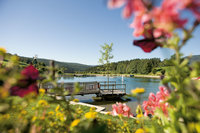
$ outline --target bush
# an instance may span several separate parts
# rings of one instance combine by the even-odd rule
[[[157,70],[155,69],[153,69],[152,73],[155,74],[156,74]]]

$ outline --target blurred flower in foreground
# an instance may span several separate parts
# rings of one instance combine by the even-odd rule
[[[92,119],[96,118],[97,112],[87,112],[85,115],[86,118],[88,119]]]
[[[90,112],[92,112],[96,110],[96,108],[95,107],[91,107],[90,110]]]
[[[44,106],[42,107],[48,106],[48,102],[44,100],[40,100],[38,103],[38,106]]]
[[[120,103],[115,103],[117,104],[113,104],[112,107],[113,110],[112,110],[111,114],[115,116],[120,114],[127,117],[133,117],[133,114],[131,112],[130,106],[129,108],[124,102],[124,104]]]
[[[0,48],[0,53],[6,54],[4,53],[6,53],[6,49],[1,47]]]
[[[79,99],[73,99],[73,102],[79,102]]]
[[[33,81],[32,82],[37,80],[38,76],[39,76],[39,72],[38,71],[33,65],[30,65],[28,66],[21,71],[21,75],[24,76],[24,79],[29,80]]]
[[[39,72],[38,71],[34,66],[30,65],[28,66],[21,71],[21,76],[22,76],[20,80],[18,82],[16,86],[13,86],[10,90],[11,95],[16,96],[24,97],[26,95],[30,93],[38,94],[38,88],[37,83],[36,81],[39,75]]]
[[[78,125],[80,123],[80,119],[76,119],[71,123],[70,127],[74,127]]]
[[[135,133],[145,133],[145,130],[141,128],[137,129]]]
[[[132,97],[136,97],[138,102],[138,104],[140,104],[141,98],[142,95],[140,94],[142,94],[146,91],[145,90],[144,88],[137,88],[133,90],[131,90],[131,95]]]
[[[151,114],[153,115],[155,110],[157,109],[155,108],[160,108],[166,116],[168,114],[167,107],[168,109],[169,105],[170,104],[163,102],[166,101],[169,95],[169,93],[166,88],[165,88],[161,86],[162,87],[159,87],[160,92],[159,90],[156,95],[152,93],[149,94],[149,99],[148,101],[144,101],[143,103],[143,107],[145,111],[145,114],[143,115],[148,116],[146,115]]]
[[[43,88],[39,89],[39,93],[42,95],[44,95],[45,91],[45,89],[41,89]]]
[[[55,110],[55,112],[58,112],[60,108],[60,104],[59,106],[58,104]]]
[[[53,116],[55,114],[53,113],[55,112],[51,111],[47,113],[49,114],[47,115]]]
[[[150,52],[156,48],[167,44],[167,39],[173,35],[175,30],[180,29],[185,30],[187,24],[189,19],[193,14],[193,18],[194,18],[198,21],[200,21],[200,1],[198,0],[164,0],[161,2],[155,2],[151,0],[108,0],[108,8],[112,9],[115,8],[119,8],[123,6],[124,6],[123,12],[122,13],[124,18],[129,18],[134,15],[133,23],[129,26],[134,29],[133,36],[137,37],[141,36],[145,37],[143,39],[134,41],[133,44],[142,48],[144,52]],[[186,10],[190,10],[192,15],[187,15],[189,16],[184,18],[183,19],[182,15],[185,11]]]
[[[142,94],[146,91],[145,90],[144,88],[137,88],[133,90],[131,90],[132,95],[133,94]]]

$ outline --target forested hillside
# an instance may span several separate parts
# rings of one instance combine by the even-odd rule
[[[91,66],[82,64],[76,63],[63,62],[55,61],[55,65],[61,70],[65,73],[71,73],[84,71],[89,68],[93,66]],[[20,62],[20,64],[23,65],[29,64],[29,63],[33,62],[34,58],[19,56],[18,55]],[[48,59],[37,58],[36,61],[36,63],[40,66],[44,66],[42,67],[49,66],[49,62],[52,60]],[[8,56],[12,55],[13,54],[8,54]]]
[[[155,69],[154,72],[155,74],[157,70],[160,71],[162,70],[161,67],[170,66],[170,63],[168,63],[168,60],[161,61],[159,58],[153,58],[151,59],[135,59],[128,61],[123,61],[111,63],[108,67],[109,67],[109,71],[110,73],[123,74],[136,74],[134,73],[143,74],[147,74],[153,71],[153,69]],[[106,66],[104,65],[100,65],[102,66],[96,66],[88,69],[87,72],[96,73],[102,73],[106,71]],[[157,68],[160,67],[159,69]]]
[[[174,58],[175,55],[172,55],[170,59],[166,59],[162,61],[161,62],[160,58],[142,59],[137,59],[129,60],[125,61],[113,62],[109,64],[108,69],[109,73],[116,74],[147,74],[152,73],[154,74],[164,72],[169,66],[173,66],[172,65],[170,62],[170,60]],[[88,73],[105,73],[107,68],[105,65],[93,66],[86,65],[82,64],[76,63],[63,62],[55,61],[55,64],[58,68],[61,73],[87,72]],[[52,60],[47,59],[37,58],[36,62],[40,71],[44,71],[46,66],[49,66],[49,62]],[[22,67],[25,66],[30,63],[33,62],[34,58],[19,56],[18,56],[20,60],[20,63]],[[195,55],[190,58],[189,64],[193,64],[192,63],[197,61],[200,62],[200,55]],[[8,54],[8,56],[12,55],[13,54]]]
[[[200,62],[200,55],[193,55],[190,60],[189,64],[192,64],[194,62]]]
[[[73,72],[84,71],[92,66],[82,64],[76,63],[63,62],[55,61],[55,65],[59,66],[57,67],[62,67],[66,69],[66,72]],[[50,64],[48,63],[52,60],[39,58],[38,57],[37,61],[43,63],[47,66]],[[20,61],[24,62],[28,62],[27,63],[33,60],[33,58],[21,57],[20,56]]]
[[[108,72],[114,74],[147,74],[151,73],[154,74],[159,73],[163,73],[171,66],[173,66],[170,60],[174,59],[175,57],[175,55],[172,55],[170,59],[165,59],[162,61],[161,62],[160,58],[142,59],[136,59],[124,61],[110,63],[108,67],[109,68]],[[87,72],[92,73],[105,73],[107,68],[105,65],[101,65],[99,66],[92,67],[88,69],[87,68]],[[190,60],[188,65],[192,64],[194,62],[200,62],[200,55],[195,55],[191,57],[190,56]],[[183,58],[187,58],[189,57],[185,57]]]

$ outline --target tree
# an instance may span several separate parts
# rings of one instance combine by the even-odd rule
[[[34,58],[33,56],[33,61],[32,62],[35,67],[37,67],[38,63],[37,59],[37,55],[36,54]]]
[[[104,45],[101,45],[102,50],[100,50],[101,55],[102,55],[100,59],[99,58],[99,62],[101,65],[108,64],[109,64],[111,59],[113,58],[113,55],[111,54],[112,50],[113,43],[112,43],[109,45],[105,43]]]
[[[106,68],[107,76],[107,81],[109,84],[109,77],[110,65],[110,61],[113,57],[112,53],[111,55],[113,43],[109,44],[111,45],[105,43],[104,45],[101,45],[102,50],[100,50],[101,56],[100,60],[99,58],[99,62],[101,65],[105,65],[106,66],[105,70]]]

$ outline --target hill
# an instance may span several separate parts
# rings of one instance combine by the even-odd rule
[[[200,62],[200,55],[193,55],[190,60],[189,63],[190,64],[192,64],[194,62]]]
[[[55,61],[55,65],[59,67],[60,68],[65,68],[65,72],[71,73],[84,71],[90,68],[91,67],[93,66],[83,64],[77,63],[64,62],[56,61],[54,60]],[[21,56],[16,55],[20,58],[20,62],[23,64],[28,64],[33,61],[33,58]],[[37,58],[37,62],[39,62],[41,64],[45,64],[45,66],[49,66],[49,62],[53,60],[50,59]],[[9,55],[11,55],[10,53]]]
[[[149,74],[155,68],[161,66],[166,66],[164,62],[160,62],[162,61],[158,58],[153,58],[149,59],[136,59],[124,61],[114,62],[110,63],[110,65],[109,66],[104,65],[96,66],[92,67],[87,70],[88,73],[104,73],[109,69],[109,73],[116,74]],[[106,67],[110,67],[108,68]]]
[[[162,73],[162,72],[164,73],[169,67],[173,65],[174,64],[171,64],[170,60],[175,58],[175,55],[172,55],[170,59],[166,59],[162,61],[158,58],[144,59],[136,59],[125,61],[113,62],[110,64],[109,73],[116,74],[114,73],[127,74],[147,74],[151,73],[155,74],[159,72]],[[106,69],[106,67],[105,65],[101,65],[99,66],[95,66],[88,69],[87,72],[92,73],[105,73]],[[191,64],[194,62],[200,62],[200,55],[195,55],[190,58],[189,64]],[[187,58],[186,56],[185,58]]]

